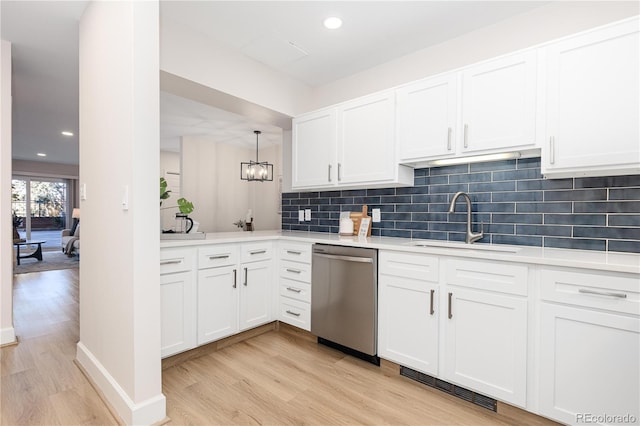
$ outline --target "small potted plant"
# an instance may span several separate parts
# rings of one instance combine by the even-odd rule
[[[17,242],[21,242],[26,241],[19,236],[18,228],[23,224],[23,218],[18,216],[17,215],[13,210],[12,217],[13,235],[13,239],[14,243]]]

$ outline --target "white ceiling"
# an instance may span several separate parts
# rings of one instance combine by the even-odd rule
[[[161,17],[182,23],[230,49],[241,52],[311,86],[321,85],[527,11],[547,2],[523,1],[475,1],[161,1]],[[1,0],[1,38],[13,43],[13,157],[19,159],[78,164],[78,22],[87,1],[21,1]],[[161,143],[169,149],[175,149],[176,138],[181,134],[211,134],[222,140],[247,144],[256,137],[252,132],[259,124],[235,115],[228,116],[212,107],[163,93],[161,97]],[[331,15],[342,17],[344,26],[332,32],[322,27],[322,20]],[[279,130],[262,126],[264,140],[267,145]],[[70,138],[61,136],[60,131],[71,129],[76,135]],[[47,158],[35,157],[36,152],[47,152]]]

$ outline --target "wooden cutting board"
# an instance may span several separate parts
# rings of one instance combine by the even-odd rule
[[[359,230],[361,221],[363,217],[369,217],[367,213],[368,213],[368,209],[367,205],[363,205],[361,212],[351,212],[350,217],[354,223],[353,235],[358,235]],[[371,230],[372,226],[370,220],[367,232],[367,237],[371,236]]]

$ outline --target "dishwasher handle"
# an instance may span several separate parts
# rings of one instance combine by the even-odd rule
[[[330,259],[347,261],[351,262],[366,263],[373,263],[373,258],[367,257],[348,256],[344,255],[327,254],[315,252],[314,251],[313,256],[317,256]]]

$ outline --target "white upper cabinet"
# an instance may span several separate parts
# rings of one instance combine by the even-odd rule
[[[440,158],[478,154],[506,152],[522,149],[530,150],[539,147],[537,111],[538,107],[537,53],[534,49],[472,66],[462,70],[419,81],[397,89],[397,134],[399,158],[403,163],[418,164]]]
[[[293,121],[292,140],[292,157],[293,187],[307,188],[329,186],[335,183],[336,177],[336,171],[332,170],[334,166],[336,155],[336,140],[337,134],[335,109],[331,108],[296,117]]]
[[[397,133],[400,161],[420,160],[425,158],[450,155],[455,154],[455,140],[457,104],[457,75],[453,73],[442,76],[421,81],[403,87],[397,90]]]
[[[344,184],[392,180],[394,176],[395,164],[395,144],[394,140],[395,122],[395,100],[393,91],[359,99],[339,105],[337,109],[338,119],[338,148],[337,179],[339,184]]]
[[[536,144],[536,78],[537,62],[535,49],[473,66],[462,71],[462,141],[461,152],[474,152],[501,148],[532,147]]]
[[[547,77],[546,114],[547,126],[546,139],[543,145],[542,173],[549,177],[614,175],[640,173],[640,65],[640,43],[639,20],[635,18],[615,25],[592,31],[549,45],[546,49]]]
[[[333,107],[296,117],[293,122],[292,168],[293,172],[292,189],[346,188],[403,185],[413,185],[413,170],[407,167],[399,165],[396,159],[395,130],[395,94],[391,91],[356,99]]]

